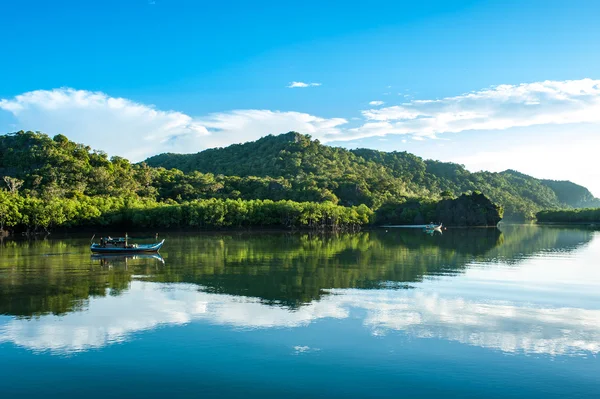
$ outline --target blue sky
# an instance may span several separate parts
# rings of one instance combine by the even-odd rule
[[[67,134],[70,138],[134,160],[163,151],[188,152],[254,139],[266,134],[298,130],[335,145],[409,151],[421,156],[462,163],[472,170],[514,168],[541,178],[570,179],[587,186],[600,196],[600,177],[594,170],[595,147],[600,148],[598,134],[600,107],[599,79],[600,3],[593,1],[418,1],[337,2],[228,1],[216,2],[167,0],[79,1],[0,1],[0,132],[28,129]],[[290,88],[292,81],[316,85]]]

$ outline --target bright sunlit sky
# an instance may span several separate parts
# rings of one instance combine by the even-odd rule
[[[540,178],[567,179],[586,186],[600,197],[600,173],[595,165],[600,148],[600,2],[589,1],[426,1],[251,1],[107,0],[92,1],[0,0],[0,133],[24,129],[64,134],[73,140],[137,161],[161,152],[193,152],[295,130],[332,145],[406,151],[428,158],[462,163],[471,171],[515,169]]]

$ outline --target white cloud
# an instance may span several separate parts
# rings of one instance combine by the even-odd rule
[[[380,106],[386,103],[383,101],[372,101],[368,103],[370,104],[368,105],[376,106]]]
[[[151,106],[137,103],[126,99],[110,97],[103,93],[65,88],[48,91],[41,90],[25,93],[10,100],[0,100],[0,108],[13,113],[22,129],[40,130],[53,134],[63,133],[71,139],[106,151],[112,155],[122,155],[138,161],[146,156],[157,152],[164,145],[175,138],[185,138],[200,141],[210,134],[205,127],[197,123],[189,116],[179,112],[158,110]]]
[[[355,138],[375,135],[390,134],[408,134],[425,137],[434,137],[439,134],[459,132],[471,130],[500,130],[516,127],[555,124],[586,123],[600,123],[600,80],[583,79],[567,81],[548,81],[516,85],[502,85],[453,97],[449,97],[437,100],[414,100],[400,105],[363,111],[363,115],[370,121],[379,123],[376,125],[368,124],[350,131]]]
[[[138,103],[122,98],[115,98],[102,93],[66,88],[48,91],[42,90],[25,93],[8,100],[0,100],[0,108],[13,114],[22,130],[39,130],[53,134],[63,133],[73,140],[107,152],[111,155],[125,156],[133,161],[138,161],[160,152],[195,152],[206,148],[223,146],[257,139],[268,134],[277,134],[293,130],[314,135],[315,138],[335,137],[341,134],[339,126],[348,122],[342,118],[323,118],[300,112],[285,112],[266,110],[235,110],[227,112],[210,114],[202,117],[193,117],[180,112],[159,110],[152,106]]]
[[[298,82],[294,81],[289,83],[288,88],[299,88],[316,87],[321,86],[321,83],[312,83]]]
[[[205,117],[195,119],[198,123],[207,128],[212,135],[206,139],[208,146],[253,140],[268,134],[276,134],[289,131],[297,131],[311,135],[316,138],[323,139],[327,137],[333,137],[343,134],[339,127],[347,123],[347,119],[339,118],[323,118],[300,112],[284,112],[265,110],[238,110],[228,112],[211,114]]]
[[[40,130],[53,134],[62,133],[74,140],[105,151],[112,155],[122,155],[136,162],[159,152],[196,152],[206,148],[222,146],[257,139],[268,134],[277,134],[293,130],[309,134],[323,142],[343,142],[392,134],[404,135],[416,139],[433,138],[446,133],[469,131],[503,130],[510,128],[588,123],[597,124],[600,120],[600,80],[583,79],[574,81],[549,81],[517,85],[505,85],[438,100],[412,100],[399,105],[363,110],[362,115],[367,120],[350,127],[346,118],[334,117],[327,118],[302,112],[252,109],[232,110],[210,114],[189,115],[176,111],[160,110],[153,106],[139,103],[127,99],[111,97],[107,94],[66,88],[47,91],[41,90],[25,93],[10,99],[0,100],[0,109],[11,113],[21,129]],[[289,87],[308,87],[317,83],[292,82]]]

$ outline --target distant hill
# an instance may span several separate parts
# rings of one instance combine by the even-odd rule
[[[580,185],[567,181],[545,180],[540,180],[543,184],[551,188],[556,194],[560,202],[576,208],[589,208],[600,207],[600,199],[594,197],[588,189]]]
[[[306,135],[291,132],[276,136],[270,135],[253,142],[206,150],[195,154],[161,154],[147,159],[146,164],[154,167],[175,168],[187,173],[195,171],[207,173],[246,177],[251,176],[281,178],[294,182],[312,182],[320,189],[328,190],[338,198],[342,204],[350,205],[361,203],[374,207],[404,197],[441,197],[442,193],[457,196],[464,192],[479,191],[505,207],[505,218],[532,218],[540,209],[596,206],[600,202],[586,188],[573,183],[539,179],[511,170],[498,173],[484,172],[471,173],[461,165],[423,159],[407,152],[385,152],[368,149],[349,150],[324,145]]]

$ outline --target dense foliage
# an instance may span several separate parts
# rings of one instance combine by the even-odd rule
[[[504,208],[506,217],[532,218],[540,209],[587,205],[596,201],[586,189],[569,182],[541,181],[513,171],[470,173],[460,165],[425,160],[405,152],[383,152],[364,149],[350,151],[323,145],[307,136],[292,132],[278,136],[268,136],[257,141],[189,155],[161,154],[137,165],[121,157],[109,157],[104,153],[73,142],[61,134],[51,138],[45,134],[22,131],[0,136],[0,222],[0,229],[43,230],[58,226],[74,226],[118,224],[136,226],[190,227],[269,226],[351,227],[369,223],[375,210],[419,202],[425,207],[438,201],[478,190]]]
[[[397,225],[424,224],[433,221],[443,221],[446,225],[457,226],[496,226],[503,217],[503,209],[479,192],[470,194],[464,194],[455,199],[446,198],[439,201],[411,200],[398,204],[389,203],[385,204],[376,211],[376,223],[380,225]]]
[[[206,229],[233,227],[273,227],[327,229],[354,229],[367,224],[371,221],[373,213],[367,206],[345,207],[329,203],[260,200],[220,199],[215,198],[178,203],[158,202],[131,197],[89,197],[44,199],[33,197],[26,197],[0,190],[0,228],[16,228],[29,232],[44,231],[57,227],[76,227],[107,226],[127,228],[183,228]]]
[[[571,205],[573,208],[600,207],[600,199],[594,197],[586,188],[571,182],[567,181],[541,180],[542,182],[553,190],[556,194],[560,202]]]
[[[278,178],[293,192],[301,190],[312,190],[344,205],[363,203],[375,209],[388,202],[400,202],[413,198],[440,199],[442,191],[456,197],[465,192],[479,191],[504,207],[506,219],[531,219],[541,209],[592,206],[598,202],[586,188],[567,182],[539,180],[512,170],[499,173],[483,172],[470,173],[462,165],[426,160],[405,152],[384,152],[367,149],[348,150],[325,146],[305,135],[292,132],[278,136],[268,136],[253,142],[216,149],[211,149],[195,154],[161,154],[147,160],[148,165],[179,169],[185,172],[195,171],[246,177],[251,176]]]
[[[600,223],[600,208],[591,208],[587,209],[582,209],[552,210],[547,210],[539,212],[536,215],[538,222],[549,223]]]

